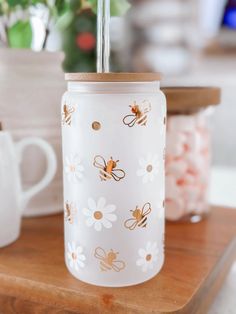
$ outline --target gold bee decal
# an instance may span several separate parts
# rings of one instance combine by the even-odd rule
[[[69,106],[71,105],[64,104],[63,108],[62,117],[62,124],[65,125],[65,124],[69,126],[71,125],[72,119],[72,115],[75,111],[75,107],[73,106]]]
[[[125,262],[120,260],[117,260],[118,252],[114,252],[112,249],[106,253],[106,251],[100,247],[97,247],[95,250],[94,257],[100,260],[100,270],[103,271],[107,271],[112,270],[116,272],[119,272],[125,268]]]
[[[148,116],[147,117],[147,113],[151,111],[151,105],[148,101],[144,100],[139,106],[135,101],[132,105],[129,106],[131,109],[132,114],[129,114],[124,117],[123,122],[126,125],[130,127],[132,127],[136,124],[143,126],[146,125]]]
[[[133,230],[137,227],[144,228],[147,226],[147,217],[151,212],[151,204],[148,202],[143,205],[142,210],[136,206],[135,210],[131,210],[132,214],[133,217],[129,219],[126,220],[124,224],[125,228],[130,229],[128,230]]]
[[[100,169],[99,174],[100,177],[102,181],[106,181],[112,179],[112,177],[115,181],[119,181],[125,177],[125,172],[121,169],[117,169],[117,162],[118,164],[119,160],[114,161],[112,157],[109,158],[111,159],[106,162],[105,160],[102,156],[98,155],[97,154],[94,158],[94,160],[93,164],[96,168]]]
[[[64,216],[66,221],[67,221],[71,224],[73,224],[74,220],[74,217],[77,211],[74,205],[72,204],[74,203],[69,203],[67,200],[65,204]]]

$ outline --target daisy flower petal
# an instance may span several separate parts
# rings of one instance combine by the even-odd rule
[[[144,264],[144,260],[142,259],[138,259],[136,262],[137,267],[138,266],[142,266]]]
[[[138,170],[137,171],[137,176],[142,176],[146,174],[146,171],[144,169],[140,169]]]
[[[158,155],[153,155],[149,153],[148,154],[144,160],[144,158],[140,158],[139,161],[141,168],[137,170],[136,174],[139,176],[143,177],[142,180],[144,184],[148,183],[149,182],[153,182],[155,178],[155,177],[158,173],[158,169],[159,161]]]
[[[95,230],[97,231],[101,231],[102,227],[102,226],[101,222],[97,221],[94,223]]]
[[[86,208],[85,208],[82,210],[84,215],[90,217],[92,216],[92,214],[90,210]]]
[[[70,268],[74,269],[79,272],[79,268],[83,267],[85,266],[84,262],[86,259],[85,255],[83,253],[83,247],[81,246],[77,246],[75,242],[73,241],[72,243],[68,242],[68,250],[66,256],[67,254],[68,261]]]
[[[139,251],[138,252],[141,257],[145,257],[146,255],[146,251],[143,249],[139,249]]]
[[[92,226],[95,222],[95,220],[91,217],[87,219],[86,222],[86,223],[88,227]]]
[[[146,163],[145,159],[144,158],[140,158],[139,161],[139,163],[141,167],[145,167]]]
[[[106,214],[105,218],[106,216],[106,220],[113,222],[117,220],[117,216],[114,214],[109,214],[111,213],[107,214]]]
[[[69,182],[75,183],[83,177],[83,174],[84,168],[81,164],[81,162],[80,158],[76,155],[72,155],[68,157],[65,157],[65,167],[64,165],[65,173],[66,177]]]
[[[96,202],[91,198],[89,198],[88,201],[88,205],[90,210],[95,211],[97,207]]]
[[[115,211],[116,207],[115,205],[108,205],[102,210],[106,213],[111,213]]]
[[[136,265],[141,268],[141,269],[143,272],[147,272],[149,269],[153,269],[154,268],[154,264],[158,259],[158,252],[159,252],[156,241],[153,243],[149,241],[146,244],[145,248],[140,248],[138,251],[139,258],[136,261]]]
[[[97,204],[97,208],[100,208],[98,209],[103,208],[104,208],[106,203],[106,199],[104,197],[100,197]]]
[[[93,226],[96,231],[100,231],[104,228],[112,228],[112,222],[116,221],[117,217],[114,213],[116,209],[116,206],[112,204],[105,204],[107,203],[105,198],[104,197],[100,197],[97,202],[91,198],[88,199],[88,207],[87,209],[83,209],[83,213],[86,217],[90,217],[86,220],[86,225],[89,227]]]
[[[104,220],[103,218],[102,223],[105,228],[111,228],[112,227],[112,223],[109,221],[105,219]]]

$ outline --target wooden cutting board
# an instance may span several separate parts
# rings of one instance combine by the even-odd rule
[[[167,224],[166,233],[166,260],[162,272],[151,280],[143,284],[126,288],[103,288],[92,286],[76,280],[68,272],[64,264],[63,241],[63,219],[61,215],[43,218],[25,219],[23,223],[22,235],[16,243],[0,250],[0,314],[7,314],[15,313],[24,314],[54,313],[103,314],[109,313],[116,314],[123,313],[128,314],[171,313],[206,313],[223,280],[236,256],[236,210],[220,208],[213,208],[209,218],[195,225],[183,223],[179,224]]]

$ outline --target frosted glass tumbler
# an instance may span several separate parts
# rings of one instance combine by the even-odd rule
[[[159,89],[159,75],[154,73],[80,74],[65,74],[68,82],[68,90],[62,97],[62,123],[64,179],[65,255],[66,264],[70,272],[77,278],[85,282],[101,286],[120,287],[141,283],[155,276],[160,270],[164,261],[164,250],[163,246],[164,232],[164,182],[166,111],[166,103],[164,94]]]

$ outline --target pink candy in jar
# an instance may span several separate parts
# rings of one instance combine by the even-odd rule
[[[200,221],[209,211],[208,200],[209,180],[210,176],[211,154],[211,139],[207,116],[209,106],[215,105],[220,102],[220,88],[197,88],[193,87],[191,88],[166,88],[162,90],[166,94],[168,109],[167,131],[166,162],[166,216],[167,220],[174,221],[184,220],[194,222]]]

